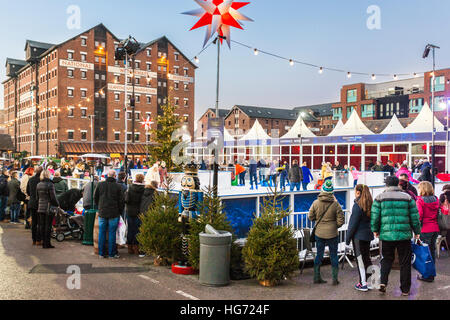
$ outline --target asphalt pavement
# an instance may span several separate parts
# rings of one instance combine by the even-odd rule
[[[337,286],[331,286],[331,267],[327,265],[322,267],[323,278],[328,280],[328,284],[316,285],[312,284],[313,268],[306,268],[302,275],[298,272],[290,279],[283,281],[279,286],[268,288],[260,286],[255,279],[234,281],[228,286],[219,288],[202,286],[198,281],[198,276],[186,276],[173,274],[169,267],[154,267],[152,257],[141,258],[129,255],[126,249],[119,249],[121,257],[117,259],[100,259],[94,253],[93,246],[83,246],[80,242],[68,239],[60,243],[53,240],[54,249],[44,249],[32,245],[31,232],[22,225],[15,225],[1,222],[0,227],[0,299],[20,300],[25,299],[64,300],[342,300],[398,300],[417,299],[450,300],[450,258],[445,251],[437,262],[437,276],[434,283],[426,283],[416,280],[417,271],[412,270],[413,277],[410,297],[402,297],[399,288],[399,271],[393,269],[387,291],[384,296],[376,290],[365,292],[358,292],[353,287],[358,277],[357,271],[346,264],[339,276],[341,284]],[[80,271],[80,278],[74,277],[73,270]]]

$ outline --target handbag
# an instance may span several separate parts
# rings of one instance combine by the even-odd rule
[[[447,230],[450,229],[450,215],[444,215],[442,212],[440,208],[439,208],[437,220],[440,231],[442,232]]]
[[[434,262],[432,258],[430,250],[428,245],[423,243],[419,240],[414,240],[416,241],[411,241],[412,251],[412,262],[413,268],[417,270],[425,279],[436,276],[436,271]]]
[[[59,207],[55,206],[53,206],[50,204],[50,200],[49,200],[48,204],[47,213],[49,215],[57,216],[55,215],[57,215],[59,211]],[[49,199],[50,199],[51,199],[50,192],[48,189]]]
[[[327,208],[324,213],[317,222],[313,228],[310,237],[310,243],[315,243],[316,241],[315,232],[317,227],[323,218],[327,213],[329,209],[333,203],[333,201]]]

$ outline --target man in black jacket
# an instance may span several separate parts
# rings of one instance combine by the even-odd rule
[[[0,221],[3,221],[5,218],[5,211],[7,204],[9,194],[8,181],[8,176],[7,174],[8,170],[4,168],[1,173],[0,178]]]
[[[395,175],[395,169],[393,165],[393,162],[390,160],[388,160],[386,165],[383,167],[383,171],[386,172],[390,172],[388,173],[392,176]]]
[[[300,191],[300,184],[303,179],[303,175],[302,170],[298,165],[298,161],[293,159],[293,163],[291,168],[289,169],[288,176],[290,183],[290,191],[294,191],[294,188],[297,188],[297,191]]]
[[[26,193],[30,198],[28,204],[29,209],[31,214],[32,224],[31,228],[32,230],[32,237],[33,245],[42,245],[42,241],[40,231],[40,216],[37,211],[38,210],[37,193],[36,191],[38,183],[40,183],[40,176],[43,170],[43,167],[37,167],[34,172],[34,174],[28,181]]]
[[[110,258],[119,258],[116,247],[116,233],[120,216],[124,209],[124,195],[121,186],[116,181],[116,172],[113,170],[109,170],[106,181],[100,182],[94,192],[94,204],[98,207],[99,223],[99,257],[104,258],[106,254],[104,251],[104,245],[106,241],[106,230],[108,230],[109,239],[108,240],[108,253]]]
[[[417,198],[418,194],[417,189],[410,183],[409,182],[409,178],[407,174],[403,173],[404,174],[400,174],[399,178],[400,180],[404,180],[408,182],[407,186],[408,190],[412,191],[416,196]]]

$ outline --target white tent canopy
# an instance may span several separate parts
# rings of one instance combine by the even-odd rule
[[[224,141],[232,141],[236,140],[234,138],[225,127],[224,130]]]
[[[373,135],[374,133],[369,129],[367,127],[362,121],[359,117],[355,109],[353,111],[350,117],[347,121],[342,127],[337,130],[333,130],[333,136],[339,136],[360,135]]]
[[[246,135],[245,135],[238,141],[257,140],[267,140],[272,139],[267,134],[261,125],[258,120],[256,120],[253,126]]]
[[[387,126],[381,133],[382,134],[400,134],[405,132],[405,129],[400,122],[397,117],[395,113],[391,120]]]
[[[298,118],[292,127],[281,139],[293,139],[298,138],[300,134],[302,138],[312,137],[316,137],[316,136],[305,124],[301,115],[300,114]]]
[[[416,118],[410,125],[405,128],[405,133],[429,132],[432,132],[432,127],[433,115],[429,106],[426,102],[421,111]],[[436,131],[443,131],[444,127],[442,123],[434,116],[435,122],[435,127]]]
[[[328,136],[336,136],[336,134],[335,133],[339,131],[344,125],[342,121],[342,119],[340,119],[333,130],[332,130]]]

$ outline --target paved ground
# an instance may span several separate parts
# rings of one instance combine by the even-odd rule
[[[78,242],[69,239],[62,243],[53,242],[57,249],[46,250],[31,245],[31,236],[29,231],[24,229],[23,225],[0,224],[0,299],[85,299],[89,300],[102,299],[130,299],[225,300],[274,300],[278,299],[289,300],[327,300],[344,299],[348,300],[363,299],[385,300],[390,299],[450,299],[450,258],[444,253],[437,262],[438,276],[434,283],[423,283],[414,279],[410,297],[401,297],[399,289],[399,272],[394,270],[391,275],[391,282],[388,288],[388,293],[384,296],[377,291],[372,291],[365,293],[354,291],[353,285],[357,276],[357,271],[346,265],[340,276],[341,285],[334,287],[329,284],[319,285],[312,285],[312,268],[305,269],[303,275],[297,274],[291,279],[274,288],[263,288],[254,280],[234,281],[228,287],[216,288],[205,287],[199,284],[196,276],[183,276],[172,274],[167,267],[155,267],[151,258],[140,258],[128,255],[125,249],[120,250],[121,258],[117,260],[107,259],[101,260],[93,254],[93,247],[83,246]],[[69,265],[78,265],[81,270],[81,288],[71,290],[66,286],[69,275],[66,271]],[[330,266],[324,266],[323,270],[324,278],[330,280],[331,276]],[[413,276],[417,276],[414,269]]]

